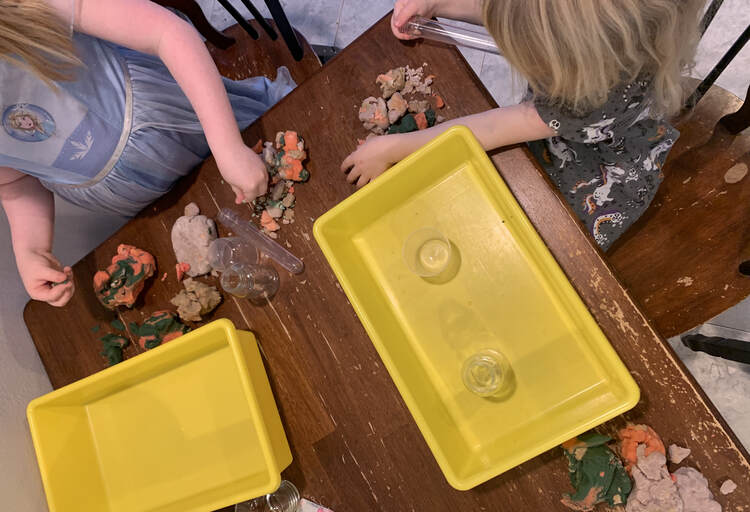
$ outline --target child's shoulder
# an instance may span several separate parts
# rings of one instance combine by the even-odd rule
[[[543,96],[530,93],[528,97],[532,99],[540,117],[564,139],[588,144],[602,142],[615,137],[617,133],[626,130],[637,122],[653,117],[650,107],[650,79],[639,77],[636,81],[620,83],[611,90],[606,100],[599,106],[583,112],[577,112],[560,102],[552,101]]]

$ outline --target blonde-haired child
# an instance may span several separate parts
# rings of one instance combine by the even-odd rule
[[[447,17],[486,25],[510,65],[529,82],[529,92],[521,104],[496,109],[447,122],[423,131],[373,138],[350,155],[341,166],[349,181],[361,187],[395,163],[452,125],[461,124],[468,126],[486,150],[527,141],[532,152],[600,246],[605,250],[648,208],[662,179],[661,168],[679,133],[663,118],[678,111],[682,102],[681,73],[691,65],[698,37],[698,24],[704,0],[484,0],[397,0],[391,22],[395,37],[406,39],[400,28],[414,15]]]
[[[295,86],[286,68],[280,68],[276,82],[260,77],[237,82],[222,80],[199,34],[179,17],[149,0],[0,0],[0,200],[9,220],[18,270],[30,297],[58,306],[66,304],[74,292],[71,268],[64,268],[51,253],[54,209],[52,191],[81,206],[97,211],[133,215],[168,190],[178,178],[187,174],[212,151],[224,180],[231,186],[238,202],[265,193],[268,178],[262,160],[244,144],[239,132]]]

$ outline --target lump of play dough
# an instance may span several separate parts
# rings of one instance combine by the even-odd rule
[[[109,366],[115,365],[123,360],[123,348],[129,344],[129,340],[122,336],[110,333],[100,338],[103,347],[101,355],[107,358]]]
[[[186,263],[190,265],[187,275],[194,277],[209,273],[212,269],[208,259],[208,248],[211,242],[217,238],[216,226],[213,220],[199,214],[199,210],[195,203],[190,203],[185,207],[184,216],[178,218],[172,229],[171,236],[172,243],[176,258],[179,263]]]
[[[722,483],[720,488],[720,492],[722,495],[726,495],[730,494],[736,490],[737,488],[737,484],[732,481],[731,479],[727,479]]]
[[[669,459],[671,463],[677,464],[681,463],[691,453],[691,449],[681,447],[675,444],[671,444],[668,449]]]
[[[406,71],[404,67],[400,67],[389,70],[387,73],[379,75],[376,79],[376,83],[381,87],[383,98],[388,99],[396,92],[400,91],[404,88],[406,81]]]
[[[401,133],[408,133],[414,131],[425,129],[434,125],[436,120],[435,112],[431,109],[428,109],[425,113],[407,114],[398,123],[393,124],[389,127],[388,134]]]
[[[202,320],[201,316],[206,314],[213,310],[221,301],[221,295],[215,287],[203,283],[188,277],[184,282],[185,289],[181,290],[178,295],[171,299],[171,303],[176,306],[179,317],[184,321],[198,322]]]
[[[632,466],[631,474],[634,481],[633,488],[626,505],[626,512],[684,512],[683,503],[676,486],[669,473],[666,466],[666,458],[664,454],[658,451],[652,451],[649,456],[645,456],[646,444],[639,444],[637,448],[637,463]]]
[[[425,100],[415,100],[408,101],[408,108],[409,112],[414,113],[422,113],[427,111],[430,107],[429,101]]]
[[[404,115],[408,107],[407,103],[400,93],[396,92],[391,97],[387,102],[388,112],[388,120],[390,124],[395,123],[400,117]]]
[[[359,119],[363,124],[364,128],[379,134],[383,134],[389,125],[388,112],[386,103],[383,98],[376,98],[371,96],[364,100],[359,110]]]
[[[612,438],[593,432],[588,432],[563,444],[563,448],[567,457],[571,483],[575,489],[575,493],[563,495],[561,502],[570,509],[580,511],[592,511],[596,504],[605,502],[612,506],[624,504],[631,490],[631,482],[619,459],[606,444]]]
[[[642,443],[645,447],[645,457],[656,451],[666,456],[666,451],[662,441],[656,432],[647,425],[629,425],[618,432],[621,439],[621,447],[620,451],[625,464],[626,469],[630,471],[637,461],[637,449]]]
[[[722,508],[720,504],[714,500],[713,495],[709,489],[707,479],[697,470],[691,467],[683,467],[676,470],[674,474],[678,491],[683,503],[683,512],[721,512]]]
[[[144,349],[151,349],[179,337],[191,329],[180,322],[173,313],[166,311],[156,311],[137,328],[138,344]]]
[[[156,266],[153,256],[147,252],[130,245],[121,244],[107,269],[96,273],[93,279],[93,285],[96,296],[103,305],[109,309],[114,309],[118,306],[123,305],[127,307],[132,307],[145,284],[145,280],[154,274]]]

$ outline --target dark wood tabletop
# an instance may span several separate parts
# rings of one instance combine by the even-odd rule
[[[566,463],[559,448],[543,454],[467,492],[456,491],[448,485],[363,328],[311,235],[314,220],[353,192],[339,171],[340,163],[365,133],[356,116],[361,99],[379,93],[374,77],[395,66],[427,64],[447,105],[443,115],[451,118],[495,107],[493,100],[456,49],[422,42],[400,43],[391,34],[385,17],[250,127],[244,134],[248,144],[271,139],[278,130],[296,129],[309,145],[310,182],[297,187],[296,224],[283,226],[278,240],[305,261],[305,273],[295,276],[282,272],[282,287],[274,300],[264,308],[227,296],[221,306],[205,320],[227,317],[239,328],[253,330],[259,339],[267,371],[295,460],[283,475],[299,487],[303,495],[340,512],[463,511],[561,511],[560,494],[570,490]],[[521,146],[493,153],[497,168],[642,389],[642,400],[632,411],[600,428],[611,434],[628,421],[649,424],[668,442],[690,447],[692,453],[685,463],[702,470],[725,511],[743,511],[750,501],[750,465],[747,454],[685,367],[627,294],[562,199]],[[158,261],[158,276],[168,271],[168,280],[150,279],[135,308],[116,313],[126,325],[159,309],[170,308],[169,299],[181,289],[174,276],[175,259],[170,242],[170,228],[187,203],[195,201],[206,215],[214,216],[220,206],[233,206],[233,194],[223,182],[211,157],[199,169],[74,266],[77,293],[68,306],[58,309],[39,302],[29,302],[24,317],[55,389],[106,368],[98,338],[115,315],[98,304],[90,284],[95,270],[105,268],[119,243],[129,243],[150,251]],[[720,496],[717,487],[728,477],[739,485],[733,495]],[[140,350],[132,343],[125,355],[133,357]],[[106,327],[96,335],[89,330],[96,323]],[[249,219],[249,207],[239,209]]]

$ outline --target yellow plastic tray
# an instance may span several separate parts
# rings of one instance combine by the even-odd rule
[[[471,132],[463,127],[453,127],[398,164],[388,172],[323,215],[315,223],[314,234],[447,479],[456,489],[467,490],[629,409],[639,401],[639,389]],[[422,227],[437,227],[458,249],[461,261],[457,276],[444,284],[434,284],[411,273],[402,258],[402,245],[410,233]],[[484,348],[493,348],[507,356],[516,380],[509,397],[485,399],[471,393],[464,387],[460,371],[464,360]]]
[[[280,472],[291,463],[292,458],[254,336],[250,332],[236,331],[230,320],[217,320],[178,339],[36,399],[29,404],[27,413],[50,512],[177,512],[214,510],[273,491],[280,485]]]

